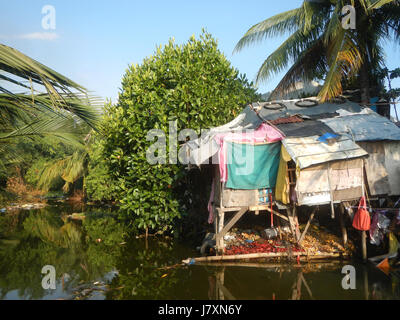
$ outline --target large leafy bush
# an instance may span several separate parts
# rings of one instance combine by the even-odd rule
[[[146,138],[150,129],[160,129],[168,135],[170,121],[177,121],[178,131],[187,128],[193,129],[199,134],[201,129],[220,125],[232,120],[247,103],[257,98],[254,88],[230,63],[217,47],[217,42],[207,33],[203,33],[198,40],[193,35],[185,45],[176,45],[172,39],[163,47],[158,47],[154,55],[147,58],[139,65],[131,65],[124,76],[118,104],[106,107],[102,128],[104,131],[103,156],[117,186],[117,198],[126,212],[126,216],[135,228],[165,231],[170,228],[174,221],[189,211],[188,204],[193,204],[191,191],[187,186],[187,175],[183,165],[169,163],[168,158],[166,164],[150,164],[146,158],[146,152],[158,139],[149,142]],[[200,186],[197,191],[203,199],[208,196]],[[167,135],[167,156],[171,146]]]

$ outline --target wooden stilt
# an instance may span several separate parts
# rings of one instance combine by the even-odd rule
[[[220,300],[237,300],[225,286],[224,284],[224,280],[225,266],[221,271],[216,274],[216,287],[218,291],[218,295],[217,299]]]
[[[362,231],[361,233],[362,249],[362,254],[363,262],[366,263],[367,261],[367,252],[366,239],[367,235],[366,237],[366,231]]]
[[[242,207],[231,219],[224,227],[224,212],[223,210],[219,210],[219,215],[220,219],[218,228],[218,232],[216,235],[217,251],[222,252],[224,248],[224,236],[233,226],[243,215],[245,213],[248,211],[248,207]]]
[[[301,291],[302,281],[301,274],[302,276],[302,271],[299,271],[297,275],[297,277],[292,287],[292,299],[290,300],[300,300],[301,296]]]
[[[221,231],[223,230],[224,226],[224,214],[225,214],[223,210],[218,210],[218,226],[216,236],[216,238],[217,254],[221,254],[223,252],[224,246],[224,241],[223,234],[221,237]]]
[[[301,243],[303,240],[307,232],[312,220],[314,217],[316,211],[318,207],[315,207],[311,214],[304,230],[300,237],[298,242]]]
[[[281,224],[279,217],[277,220],[278,230],[279,235],[279,239],[282,240],[282,237]]]
[[[344,220],[345,210],[344,206],[341,202],[340,207],[340,209],[339,218],[342,235],[343,245],[345,248],[347,245],[348,238],[347,235],[347,231]]]
[[[217,296],[217,300],[225,300],[224,293],[221,287],[223,286],[224,282],[224,274],[225,268],[222,268],[222,271],[218,271],[216,274],[216,282]]]
[[[295,224],[295,228],[296,236],[297,241],[299,241],[301,234],[300,234],[298,218],[297,213],[297,209],[296,205],[294,205],[293,210],[293,215]]]
[[[289,224],[290,229],[293,236],[296,240],[296,241],[298,240],[297,235],[296,228],[296,224],[294,220],[293,213],[293,208],[288,208],[287,211],[287,213]]]
[[[334,205],[333,201],[334,201],[333,193],[331,183],[331,167],[329,161],[328,164],[328,180],[330,195],[330,200],[331,214],[331,218],[334,219],[335,215]]]

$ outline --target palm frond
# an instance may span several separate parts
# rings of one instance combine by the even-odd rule
[[[4,80],[0,85],[0,92],[3,96],[0,102],[0,108],[4,114],[11,109],[15,110],[19,106],[23,111],[21,112],[28,112],[33,109],[44,108],[58,112],[61,110],[65,110],[79,117],[89,125],[94,128],[98,117],[98,109],[100,99],[90,96],[86,89],[64,76],[13,48],[0,44],[0,71],[2,71],[0,79]],[[29,88],[30,92],[25,94],[15,93],[19,89],[25,90]],[[17,89],[11,90],[12,86],[17,87]],[[36,84],[36,89],[32,86]]]
[[[322,75],[326,73],[327,67],[325,56],[325,49],[324,42],[321,37],[315,41],[305,50],[301,54],[276,87],[270,95],[270,99],[276,99],[286,94],[295,89],[296,83],[300,81],[310,81],[315,79],[316,75]]]
[[[298,8],[285,12],[281,13],[265,20],[252,26],[239,41],[234,48],[234,52],[237,52],[241,50],[245,47],[261,41],[269,37],[271,37],[284,34],[288,32],[292,32],[298,29],[298,20],[299,13],[303,8]]]
[[[371,12],[373,10],[379,9],[380,8],[387,4],[392,3],[397,1],[394,0],[375,0],[377,1],[373,1],[368,7],[368,11]]]
[[[38,182],[38,187],[43,190],[47,191],[55,179],[61,178],[66,182],[63,188],[65,192],[68,192],[71,185],[79,179],[85,174],[87,157],[87,153],[85,150],[75,152],[71,155],[59,160],[48,163],[43,169],[40,173],[40,178]]]
[[[283,42],[281,46],[277,49],[270,55],[267,58],[263,63],[258,72],[256,78],[256,84],[262,80],[267,80],[273,75],[285,69],[291,62],[296,61],[315,39],[318,35],[315,29],[311,29],[307,34],[300,30],[297,31],[290,36],[287,40]]]
[[[322,102],[332,99],[342,93],[342,80],[345,78],[350,78],[356,75],[363,62],[363,58],[358,47],[351,37],[349,32],[342,29],[338,36],[328,49],[327,61],[329,66],[329,70],[322,88],[318,96]]]

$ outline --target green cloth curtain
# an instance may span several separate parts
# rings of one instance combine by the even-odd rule
[[[249,189],[274,188],[276,183],[277,175],[280,159],[281,142],[257,145],[228,142],[227,149],[227,161],[228,179],[226,185],[227,188],[236,189]]]

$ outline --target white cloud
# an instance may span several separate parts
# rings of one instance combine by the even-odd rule
[[[18,36],[18,38],[32,40],[40,40],[51,41],[55,40],[59,38],[59,36],[57,33],[51,32],[37,32],[33,33],[25,34]]]

